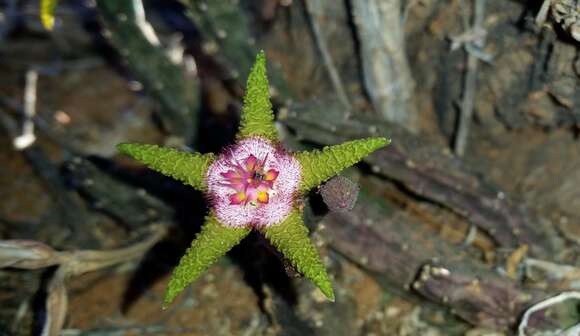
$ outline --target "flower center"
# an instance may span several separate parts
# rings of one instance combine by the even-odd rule
[[[253,155],[249,155],[242,164],[235,162],[229,162],[228,165],[231,169],[226,172],[221,174],[224,179],[223,185],[231,188],[234,192],[229,195],[230,205],[245,205],[249,204],[256,207],[260,204],[267,204],[276,179],[279,173],[276,169],[270,169],[266,171],[264,169],[267,157],[260,161]]]

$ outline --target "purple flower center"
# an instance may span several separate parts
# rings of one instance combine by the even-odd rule
[[[278,176],[279,172],[273,168],[265,171],[264,167],[267,159],[267,155],[262,161],[258,160],[254,155],[250,154],[241,164],[237,162],[228,162],[227,165],[230,169],[226,172],[220,173],[224,180],[221,184],[232,189],[233,193],[229,195],[230,205],[245,205],[249,204],[255,206],[262,204],[268,204],[270,193]]]
[[[257,137],[251,137],[241,140],[223,152],[208,168],[207,174],[208,196],[218,219],[227,226],[240,227],[246,226],[259,227],[274,225],[281,222],[295,206],[295,196],[301,182],[301,167],[299,162],[290,154],[268,140]]]

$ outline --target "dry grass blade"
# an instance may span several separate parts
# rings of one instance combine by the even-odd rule
[[[59,264],[63,261],[58,252],[47,245],[40,242],[29,240],[2,240],[0,243],[0,268],[12,267],[22,269],[36,269],[43,268]]]
[[[527,258],[523,262],[527,281],[531,282],[536,286],[549,287],[562,290],[580,290],[580,268],[572,265],[559,264],[539,259]]]
[[[524,336],[529,335],[525,332],[532,314],[533,314],[546,309],[550,307],[571,299],[576,300],[580,300],[580,292],[574,291],[567,292],[563,292],[558,295],[539,302],[535,304],[526,310],[521,319],[521,321],[518,327],[518,336]],[[568,333],[578,329],[578,326],[574,326],[566,330],[560,330],[554,331],[554,334],[561,335],[578,335]]]
[[[456,137],[454,146],[455,152],[458,156],[463,156],[465,153],[473,115],[476,87],[478,67],[478,58],[472,53],[467,52],[467,69],[465,76],[462,101],[461,106],[461,113],[459,117],[459,122],[457,128]],[[475,0],[473,31],[478,31],[483,30],[485,6],[485,0]],[[475,42],[476,46],[482,50],[485,42],[483,38]],[[466,52],[467,50],[467,46],[470,44],[466,44]]]
[[[66,318],[68,302],[68,298],[65,283],[66,275],[63,269],[59,268],[51,279],[47,289],[46,314],[46,318],[42,329],[41,336],[59,336]]]
[[[166,234],[166,226],[162,225],[156,225],[151,227],[152,235],[143,241],[124,248],[106,251],[95,251],[89,250],[73,252],[62,252],[62,257],[67,260],[63,264],[64,270],[68,276],[75,275],[79,275],[88,272],[97,270],[136,258],[142,255],[160,240]]]
[[[60,265],[48,284],[46,307],[46,317],[41,331],[41,336],[56,336],[60,334],[66,318],[68,299],[65,281],[69,277],[100,269],[140,257],[163,237],[166,232],[166,225],[155,225],[150,228],[151,232],[149,237],[140,242],[127,247],[108,251],[95,251],[59,252],[40,242],[29,240],[10,240],[0,241],[0,268],[11,267],[25,269],[37,269],[56,265]]]

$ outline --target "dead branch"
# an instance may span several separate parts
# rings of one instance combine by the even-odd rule
[[[556,296],[551,297],[535,304],[525,311],[523,315],[520,323],[518,327],[518,336],[526,336],[526,329],[528,325],[533,314],[546,309],[551,306],[559,304],[567,300],[573,299],[576,300],[580,300],[580,292],[564,292]],[[580,324],[570,328],[566,330],[554,330],[553,332],[560,335],[578,335],[577,331],[580,330]]]
[[[394,209],[389,204],[376,199],[362,198],[350,213],[330,213],[320,222],[331,247],[351,260],[357,263],[388,288],[411,294],[416,293],[446,307],[451,308],[454,314],[475,325],[503,329],[514,326],[526,306],[547,295],[543,291],[527,289],[519,286],[509,278],[501,276],[489,267],[470,257],[467,251],[450,244],[424,228],[405,212]]]
[[[319,0],[310,0],[305,2],[305,7],[309,20],[314,40],[319,50],[325,67],[332,84],[340,102],[345,110],[345,117],[348,118],[352,107],[342,83],[343,83],[329,51],[328,45],[323,35],[321,23],[326,19],[323,18],[324,4]]]
[[[351,3],[356,31],[359,36],[361,61],[365,87],[375,110],[383,119],[412,131],[418,131],[419,116],[411,100],[413,93],[414,85],[405,51],[402,13],[401,8],[401,1],[397,0],[380,1],[372,0],[352,0]]]
[[[96,210],[102,212],[111,217],[118,223],[122,223],[125,228],[129,230],[139,229],[151,222],[169,220],[173,215],[172,209],[157,198],[148,193],[143,189],[137,188],[112,177],[109,173],[98,168],[93,162],[81,157],[75,157],[64,164],[64,173],[71,186]]]
[[[524,205],[513,202],[507,194],[485,181],[463,162],[444,149],[428,143],[428,139],[418,137],[388,123],[375,120],[366,120],[362,117],[345,121],[326,118],[330,113],[319,111],[333,109],[332,102],[325,101],[320,104],[310,104],[307,109],[295,106],[284,122],[295,130],[299,138],[322,144],[335,144],[349,139],[380,135],[390,137],[393,141],[388,147],[369,156],[366,160],[371,166],[373,172],[400,183],[412,193],[450,209],[489,234],[502,247],[515,248],[523,244],[529,245],[532,256],[549,256],[559,242],[556,235],[543,219],[535,216]]]
[[[166,235],[166,225],[155,225],[150,228],[151,232],[149,237],[142,241],[124,248],[107,251],[93,251],[89,250],[79,251],[67,251],[59,252],[39,242],[31,241],[20,241],[16,240],[0,241],[0,268],[38,269],[58,265],[57,269],[49,281],[47,288],[46,313],[41,334],[43,336],[59,336],[63,327],[67,313],[68,299],[66,284],[66,280],[70,277],[105,268],[137,258],[141,256]]]
[[[470,44],[466,44],[467,66],[467,70],[465,76],[464,83],[463,96],[461,106],[461,112],[455,142],[455,153],[459,156],[463,156],[466,149],[470,125],[472,121],[476,89],[476,85],[478,65],[478,58],[472,53],[468,51],[467,46]],[[487,0],[475,0],[474,21],[472,31],[479,31],[483,29],[485,2]],[[474,43],[476,48],[479,49],[483,48],[484,44],[484,38],[478,38]]]
[[[58,269],[52,277],[49,282],[47,290],[46,308],[46,315],[41,333],[41,336],[59,336],[65,322],[68,306],[68,296],[65,283],[66,277],[66,272],[62,269]]]

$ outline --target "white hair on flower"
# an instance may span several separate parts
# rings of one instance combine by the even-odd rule
[[[258,137],[250,137],[242,140],[223,151],[220,155],[209,167],[207,171],[207,178],[208,196],[214,208],[216,216],[223,224],[234,227],[266,227],[280,223],[292,210],[301,178],[301,165],[292,155],[281,147],[264,138]]]

